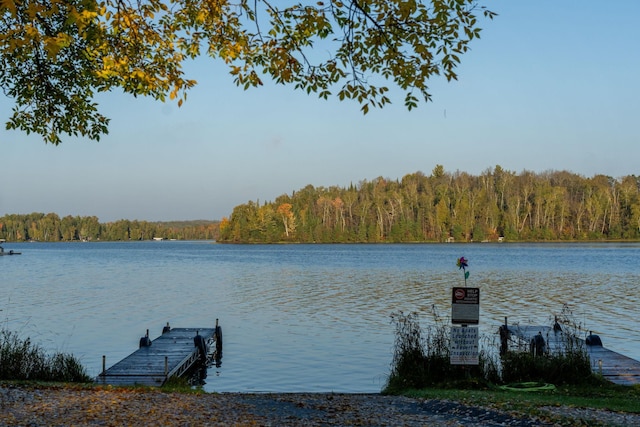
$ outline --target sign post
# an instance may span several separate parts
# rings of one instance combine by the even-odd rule
[[[455,365],[479,365],[479,330],[477,326],[468,327],[471,325],[475,325],[479,324],[479,310],[480,292],[479,288],[470,288],[466,287],[466,281],[469,275],[466,270],[467,264],[467,260],[463,258],[458,259],[458,266],[465,271],[465,287],[453,287],[452,290],[451,340],[450,359],[450,364]]]

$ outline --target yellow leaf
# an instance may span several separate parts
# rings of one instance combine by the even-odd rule
[[[9,11],[12,16],[15,16],[17,11],[15,3],[13,0],[0,0],[0,9],[5,9],[5,8]]]
[[[61,49],[62,47],[57,42],[55,38],[47,38],[44,42],[44,47],[46,51],[48,57],[52,59],[56,57]]]

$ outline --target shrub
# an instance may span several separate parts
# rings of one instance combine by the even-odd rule
[[[52,355],[47,355],[42,348],[31,342],[30,338],[22,339],[15,333],[4,329],[0,329],[0,380],[58,381],[67,382],[90,382],[91,380],[85,369],[74,356],[62,353],[56,353]]]
[[[506,383],[535,381],[551,383],[556,385],[565,384],[578,385],[598,381],[592,370],[589,356],[586,350],[585,342],[577,338],[577,332],[565,324],[564,332],[553,333],[555,339],[559,341],[552,350],[547,350],[544,354],[535,355],[527,346],[521,346],[514,351],[508,351],[501,356],[502,374],[502,381]],[[546,342],[549,343],[552,337],[546,336]]]
[[[502,356],[502,381],[506,383],[536,381],[557,384],[572,384],[577,385],[587,383],[594,380],[587,352],[555,352],[551,354],[536,356],[529,352],[519,352],[509,351]]]
[[[449,327],[441,323],[428,327],[424,335],[419,323],[417,313],[404,314],[400,312],[391,315],[396,327],[396,336],[392,368],[383,392],[392,393],[407,389],[418,389],[430,386],[441,386],[474,387],[485,382],[485,367],[491,366],[482,362],[488,360],[481,355],[481,362],[479,366],[464,367],[450,364],[450,346]]]
[[[421,330],[417,320],[417,313],[412,313],[405,315],[401,312],[391,316],[395,324],[395,346],[391,373],[388,379],[386,389],[394,389],[419,388],[423,386],[426,375],[425,370],[426,357]]]

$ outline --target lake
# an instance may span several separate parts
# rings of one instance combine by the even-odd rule
[[[384,387],[392,359],[395,327],[389,316],[395,312],[419,312],[422,328],[433,324],[436,315],[446,325],[451,314],[451,287],[464,285],[463,273],[455,264],[461,255],[470,260],[468,286],[480,287],[480,330],[484,342],[497,341],[497,329],[507,315],[510,323],[547,324],[566,307],[581,326],[600,335],[605,346],[636,359],[640,358],[640,333],[636,321],[640,312],[640,243],[585,243],[521,244],[507,243],[360,245],[227,245],[195,241],[147,241],[143,242],[4,243],[5,249],[23,252],[18,256],[0,256],[0,325],[34,341],[47,350],[71,353],[78,357],[93,377],[101,372],[103,354],[108,368],[136,349],[147,328],[154,339],[168,321],[173,327],[212,327],[219,318],[224,338],[222,366],[210,368],[204,390],[224,392],[378,392]]]

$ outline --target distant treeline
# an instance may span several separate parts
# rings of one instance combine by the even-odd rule
[[[30,214],[13,214],[0,217],[0,238],[9,241],[45,241],[49,242],[82,240],[93,241],[111,241],[150,240],[155,238],[189,240],[216,239],[219,225],[218,221],[196,221],[156,222],[120,220],[114,222],[100,223],[97,217],[66,216],[60,219],[56,213],[32,213]]]
[[[346,187],[314,187],[310,185],[290,195],[283,195],[269,203],[250,202],[235,207],[230,218],[221,219],[219,242],[392,242],[497,241],[612,240],[636,240],[640,238],[640,178],[634,175],[618,178],[600,175],[589,178],[566,171],[551,171],[540,173],[525,171],[518,174],[497,167],[488,169],[477,177],[464,172],[449,173],[439,164],[429,177],[420,172],[407,175],[400,180],[379,178]]]

